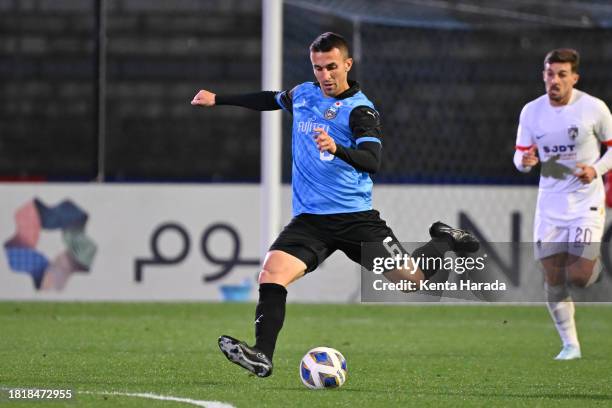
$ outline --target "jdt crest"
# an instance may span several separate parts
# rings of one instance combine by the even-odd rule
[[[337,115],[339,109],[342,105],[342,102],[338,101],[336,101],[333,105],[328,108],[324,113],[324,118],[328,120],[330,120],[334,119]]]
[[[579,134],[579,130],[577,126],[575,125],[571,125],[568,129],[568,136],[573,142],[577,138]]]

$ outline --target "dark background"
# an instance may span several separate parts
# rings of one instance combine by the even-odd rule
[[[544,92],[541,76],[543,56],[554,47],[576,47],[582,54],[581,79],[577,87],[602,99],[609,105],[612,95],[612,7],[606,2],[477,2],[447,2],[447,9],[431,8],[418,1],[295,1],[285,2],[283,83],[286,88],[313,78],[308,57],[308,45],[319,33],[332,30],[345,35],[350,42],[359,37],[361,48],[353,75],[381,113],[385,130],[383,168],[376,177],[379,182],[524,184],[536,182],[537,173],[526,176],[513,169],[512,158],[519,113],[523,105]],[[260,169],[260,113],[234,107],[194,108],[188,103],[200,88],[228,94],[261,89],[261,3],[249,0],[174,0],[107,0],[106,5],[107,54],[106,123],[104,168],[106,181],[149,181],[258,182]],[[32,180],[93,181],[98,173],[98,148],[96,90],[96,0],[0,0],[0,181]],[[283,180],[290,180],[290,116],[284,115]],[[481,6],[481,12],[464,12],[464,5]]]

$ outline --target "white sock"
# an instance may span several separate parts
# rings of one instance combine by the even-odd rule
[[[574,316],[575,312],[575,305],[565,285],[555,286],[546,286],[548,297],[547,306],[553,321],[561,339],[564,347],[570,345],[579,347],[579,344]]]

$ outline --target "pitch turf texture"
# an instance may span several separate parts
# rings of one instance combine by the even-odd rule
[[[227,403],[237,407],[317,407],[321,406],[364,407],[415,406],[421,407],[457,406],[612,406],[612,306],[577,305],[577,319],[584,357],[578,361],[558,362],[551,359],[560,349],[559,340],[544,306],[480,306],[288,305],[286,322],[276,352],[273,376],[265,379],[257,378],[227,361],[216,347],[217,336],[224,334],[252,340],[254,304],[80,303],[38,303],[0,302],[0,406],[169,407],[190,406],[180,402],[145,399],[124,395],[100,394],[107,392],[142,393]],[[348,358],[348,382],[339,390],[309,390],[300,383],[297,364],[308,349],[324,345],[339,349]],[[16,402],[7,399],[7,389],[13,387],[63,389],[72,389],[75,396],[71,402]]]

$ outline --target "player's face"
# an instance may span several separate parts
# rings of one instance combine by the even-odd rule
[[[552,104],[558,106],[568,104],[571,96],[571,90],[578,80],[578,74],[573,72],[571,68],[571,63],[567,62],[568,63],[557,63],[545,64],[545,68],[543,72],[543,77],[545,84],[546,91]]]
[[[327,96],[334,97],[340,94],[349,88],[347,79],[348,73],[352,66],[352,58],[346,58],[338,48],[334,48],[327,52],[310,52],[310,58],[312,63],[314,74],[323,92]]]

